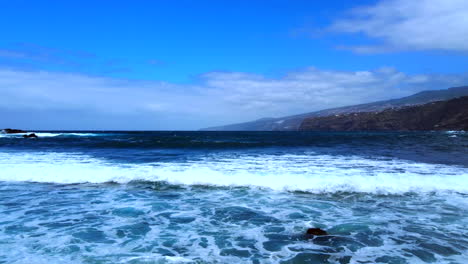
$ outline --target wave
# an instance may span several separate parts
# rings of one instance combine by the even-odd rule
[[[444,133],[449,134],[464,134],[468,131],[458,130],[450,130],[452,131],[447,131]]]
[[[76,136],[85,137],[94,136],[105,135],[101,133],[62,133],[42,132],[28,132],[26,133],[4,134],[0,134],[0,138],[9,138],[22,137],[29,134],[33,133],[37,135],[37,136],[41,138],[48,137],[69,136]]]
[[[272,155],[232,157],[175,163],[155,163],[133,164],[112,163],[104,160],[77,153],[20,153],[0,153],[0,181],[38,182],[67,184],[78,183],[99,183],[114,182],[123,184],[135,181],[166,182],[171,184],[223,186],[246,186],[266,188],[275,190],[304,191],[316,193],[353,192],[388,194],[400,194],[410,192],[444,192],[449,191],[468,193],[468,168],[444,165],[419,163],[402,160],[384,159],[372,159],[355,156],[307,155],[288,155],[276,156]]]

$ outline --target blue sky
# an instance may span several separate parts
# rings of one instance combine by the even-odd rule
[[[462,0],[304,1],[18,1],[4,1],[0,15],[0,109],[6,116],[0,123],[4,128],[13,126],[37,129],[193,129],[271,116],[282,116],[326,108],[404,96],[421,90],[438,89],[468,84],[468,3]]]

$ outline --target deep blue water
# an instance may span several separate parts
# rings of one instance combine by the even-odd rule
[[[468,132],[315,133],[311,132],[132,132],[40,131],[37,139],[23,139],[21,135],[0,135],[0,263],[311,263],[468,263]],[[310,227],[319,227],[328,231],[330,235],[308,239],[302,234]]]

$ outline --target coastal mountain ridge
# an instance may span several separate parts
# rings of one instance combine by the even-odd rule
[[[468,96],[448,100],[431,102],[426,104],[409,106],[397,108],[392,108],[375,112],[368,112],[350,113],[348,114],[306,118],[302,123],[299,129],[301,131],[404,131],[455,130],[459,131],[461,130],[468,131]]]
[[[264,118],[249,122],[233,124],[229,125],[212,127],[201,129],[203,131],[294,131],[303,129],[302,124],[306,119],[320,117],[350,114],[350,113],[373,112],[379,112],[385,110],[425,104],[437,101],[443,101],[465,96],[468,96],[468,86],[462,86],[460,87],[453,87],[448,89],[423,91],[409,96],[400,98],[355,105],[327,109],[296,115],[277,118]]]

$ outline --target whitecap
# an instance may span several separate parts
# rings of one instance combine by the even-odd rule
[[[244,156],[236,158],[210,159],[181,163],[155,163],[133,164],[112,163],[104,160],[77,153],[39,153],[14,154],[0,153],[0,181],[16,181],[62,183],[96,183],[115,182],[124,184],[133,181],[164,181],[172,184],[226,186],[246,186],[293,191],[305,191],[314,193],[357,192],[387,194],[398,194],[412,192],[424,193],[435,192],[453,192],[468,193],[468,168],[441,164],[428,164],[396,159],[374,159],[352,156],[310,155],[282,155]]]

